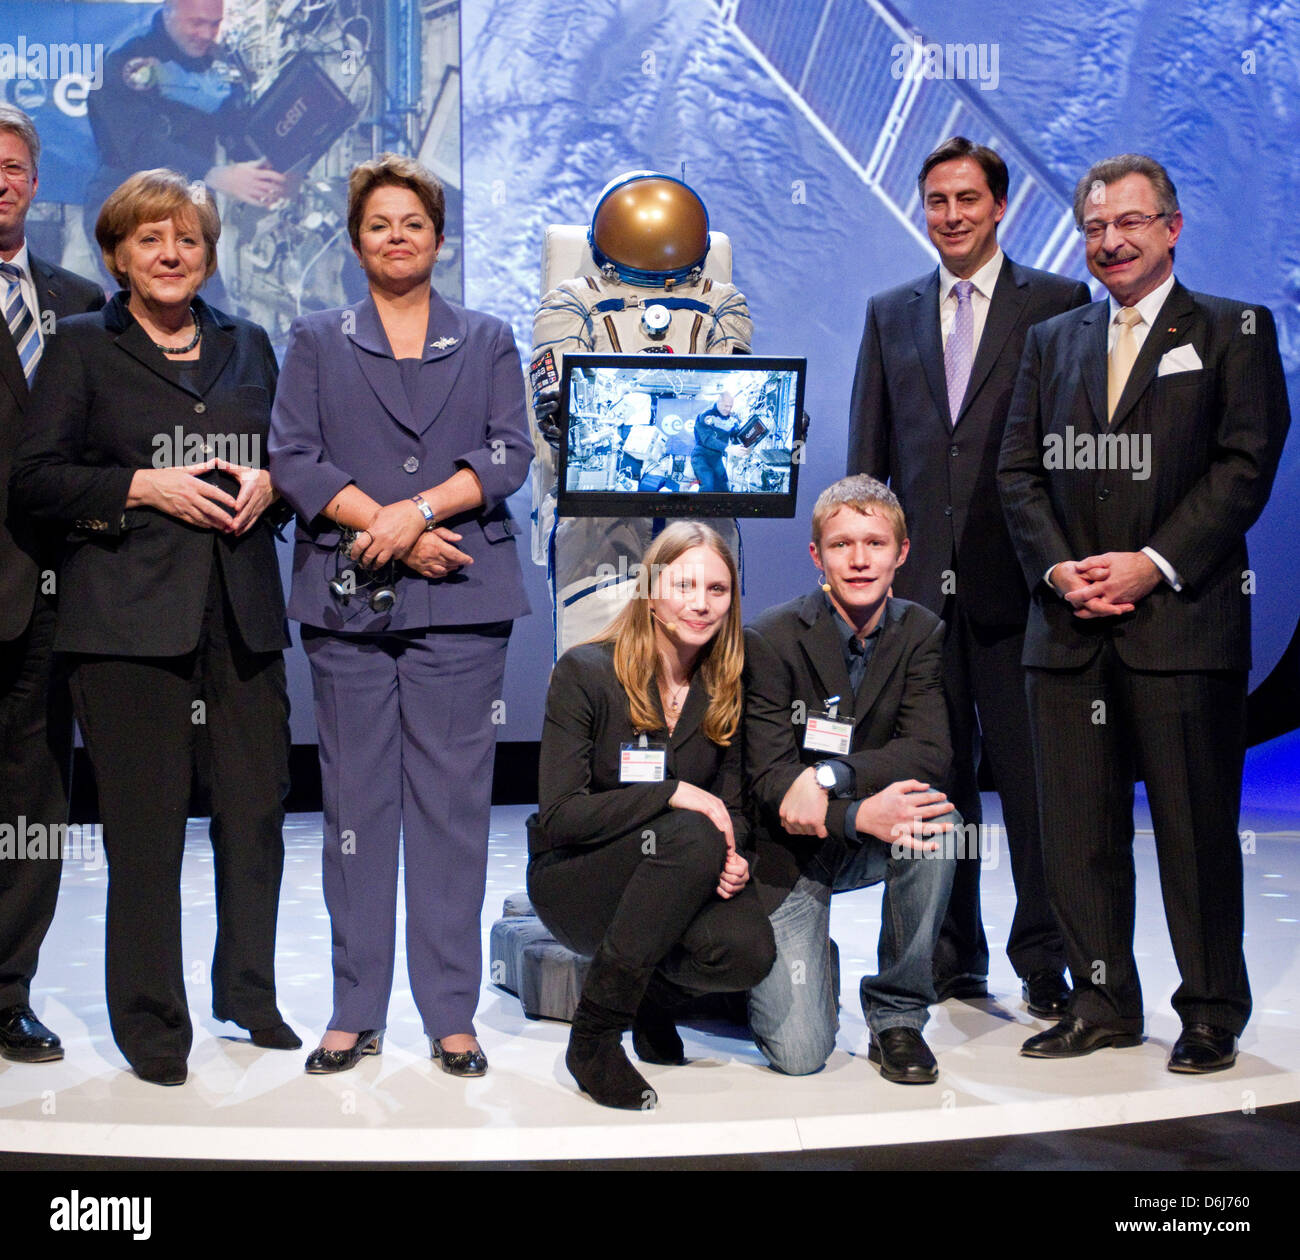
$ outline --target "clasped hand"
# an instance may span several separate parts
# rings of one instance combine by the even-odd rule
[[[396,559],[424,578],[441,578],[465,565],[473,563],[473,558],[453,545],[462,540],[462,535],[442,526],[426,532],[424,516],[413,502],[404,500],[379,508],[365,529],[360,531],[349,555],[367,568],[378,568]]]
[[[257,521],[275,497],[267,471],[233,464],[214,458],[201,463],[153,469],[139,469],[133,475],[126,507],[148,506],[192,525],[238,536],[245,534]],[[239,481],[238,498],[201,478],[212,470],[228,473]]]
[[[1162,577],[1160,570],[1144,552],[1111,552],[1057,564],[1049,574],[1052,584],[1074,608],[1074,615],[1084,620],[1133,613],[1137,603],[1158,585]]]

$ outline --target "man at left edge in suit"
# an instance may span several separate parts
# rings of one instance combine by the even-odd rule
[[[0,298],[6,318],[0,320],[0,823],[14,828],[12,854],[0,841],[0,1055],[11,1060],[39,1063],[64,1057],[59,1038],[37,1019],[28,1003],[39,950],[54,915],[61,872],[60,853],[24,857],[27,823],[40,823],[57,849],[57,827],[66,822],[73,719],[65,678],[54,671],[55,557],[50,534],[10,508],[8,488],[12,457],[41,355],[59,317],[102,308],[105,299],[97,286],[30,253],[25,237],[25,221],[37,189],[40,140],[31,119],[18,108],[0,102]]]
[[[1033,324],[1090,301],[1085,284],[1021,265],[1003,254],[996,235],[1007,206],[1010,177],[998,153],[958,135],[943,142],[920,164],[918,189],[940,266],[915,280],[872,297],[868,305],[852,398],[848,471],[888,480],[907,512],[913,551],[894,592],[942,617],[946,624],[943,668],[953,745],[952,802],[969,825],[983,822],[977,767],[987,763],[999,796],[1017,900],[1005,947],[1033,1016],[1059,1019],[1068,1001],[1064,947],[1045,884],[1022,655],[1029,596],[1004,520],[995,478],[998,453],[1026,334]],[[936,996],[967,998],[987,995],[988,949],[981,918],[979,885],[982,846],[959,856],[951,899],[934,959]]]

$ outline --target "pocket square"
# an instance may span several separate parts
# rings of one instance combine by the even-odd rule
[[[1160,361],[1158,369],[1158,376],[1201,369],[1203,365],[1193,346],[1189,343],[1176,347],[1165,353]]]

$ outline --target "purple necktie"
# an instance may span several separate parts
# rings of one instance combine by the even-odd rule
[[[971,298],[974,286],[970,280],[960,280],[952,287],[957,295],[958,307],[945,347],[945,369],[951,424],[955,426],[965,395],[972,367],[974,331],[973,308]]]

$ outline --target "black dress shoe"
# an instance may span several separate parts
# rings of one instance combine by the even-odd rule
[[[1030,974],[1022,983],[1022,992],[1030,1014],[1045,1020],[1059,1020],[1067,1014],[1071,990],[1062,973],[1050,970],[1041,970]]]
[[[185,1059],[180,1057],[163,1057],[142,1060],[132,1065],[134,1071],[138,1078],[146,1082],[162,1086],[176,1086],[184,1084],[187,1079],[187,1064]]]
[[[1053,1027],[1028,1039],[1022,1046],[1020,1052],[1024,1056],[1042,1058],[1065,1058],[1082,1056],[1104,1048],[1120,1048],[1138,1046],[1142,1041],[1141,1034],[1129,1033],[1087,1023],[1076,1016],[1067,1016]]]
[[[909,1027],[894,1027],[872,1035],[868,1050],[868,1059],[878,1066],[884,1078],[897,1083],[910,1084],[927,1084],[935,1082],[938,1075],[937,1063],[919,1031]]]
[[[261,1048],[281,1050],[295,1050],[301,1047],[302,1041],[286,1023],[282,1021],[276,1025],[264,1028],[248,1030],[252,1044]]]
[[[465,1051],[450,1051],[443,1049],[439,1039],[430,1038],[431,1057],[438,1062],[444,1071],[454,1076],[469,1078],[485,1076],[489,1063],[481,1048]]]
[[[1211,1025],[1196,1023],[1185,1027],[1174,1045],[1168,1065],[1170,1072],[1200,1074],[1225,1070],[1235,1065],[1238,1044],[1236,1035],[1224,1029]]]
[[[0,1056],[11,1061],[35,1063],[61,1060],[65,1055],[59,1038],[38,1020],[28,1004],[19,1004],[0,1009]]]
[[[935,978],[934,982],[936,1001],[941,1002],[953,998],[966,1000],[985,998],[989,997],[986,977],[969,974],[962,974],[943,978]]]
[[[328,1050],[319,1046],[309,1054],[304,1067],[307,1074],[328,1074],[351,1070],[363,1056],[381,1054],[384,1034],[384,1029],[362,1031],[353,1046],[343,1050]]]

